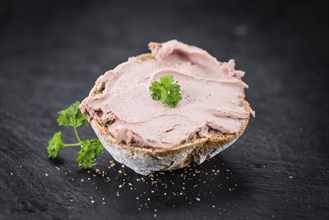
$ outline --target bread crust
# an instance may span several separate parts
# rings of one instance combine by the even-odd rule
[[[244,120],[243,124],[238,132],[225,134],[218,132],[218,135],[211,137],[198,138],[172,148],[148,147],[133,146],[120,143],[113,137],[106,126],[102,125],[96,120],[92,119],[90,123],[96,134],[106,149],[113,157],[117,161],[129,167],[141,175],[147,175],[153,172],[177,169],[185,167],[192,163],[200,164],[216,155],[234,143],[244,131],[249,121],[249,118]],[[150,54],[143,54],[136,57],[142,62],[148,60],[155,58]],[[244,92],[242,89],[242,104],[247,111],[251,113],[252,111],[248,103],[244,99]],[[90,92],[90,96],[97,94],[95,86]]]

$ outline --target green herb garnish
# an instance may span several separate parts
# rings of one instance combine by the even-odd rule
[[[182,98],[182,96],[180,92],[180,85],[173,83],[174,79],[172,75],[167,75],[169,76],[164,76],[160,78],[160,82],[156,81],[152,82],[151,86],[149,88],[151,95],[154,100],[160,100],[162,103],[167,105],[171,107],[176,107],[178,103]]]
[[[103,152],[104,148],[100,141],[97,139],[91,139],[81,140],[78,134],[77,127],[83,126],[88,124],[87,117],[86,115],[81,113],[79,110],[80,101],[77,101],[67,108],[63,110],[58,112],[59,117],[57,119],[58,124],[61,126],[72,126],[74,130],[76,138],[78,142],[76,143],[65,144],[62,140],[62,134],[60,131],[55,133],[48,143],[48,158],[54,159],[58,157],[60,152],[63,148],[77,146],[81,146],[82,149],[78,152],[78,157],[76,160],[77,163],[85,168],[89,168],[94,166],[95,159]]]

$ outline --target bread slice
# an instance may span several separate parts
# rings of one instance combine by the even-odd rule
[[[98,137],[106,149],[113,157],[117,161],[129,167],[141,175],[147,175],[155,171],[160,171],[177,169],[185,167],[190,164],[193,163],[201,164],[206,160],[214,156],[234,143],[244,131],[249,121],[248,117],[244,122],[238,132],[225,134],[220,132],[216,132],[216,136],[208,138],[197,138],[188,142],[172,148],[167,149],[153,147],[151,148],[128,145],[120,143],[113,137],[106,126],[102,125],[96,120],[92,119],[90,123]],[[244,92],[242,89],[242,104],[248,113],[253,113],[248,103],[244,99]],[[150,54],[143,54],[136,57],[141,61],[146,61],[155,58]],[[90,96],[94,96],[101,91],[98,92],[95,87],[90,91]]]

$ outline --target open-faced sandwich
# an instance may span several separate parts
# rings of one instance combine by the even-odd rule
[[[129,58],[127,62],[122,63],[98,78],[88,97],[84,99],[80,106],[81,111],[88,115],[90,123],[106,149],[119,162],[124,164],[140,174],[146,175],[154,171],[167,170],[182,168],[193,162],[199,164],[217,154],[232,144],[244,131],[253,112],[245,98],[244,89],[248,87],[241,79],[244,75],[243,71],[235,70],[235,61],[221,62],[202,49],[182,43],[176,40],[172,40],[164,43],[148,43],[151,53]]]

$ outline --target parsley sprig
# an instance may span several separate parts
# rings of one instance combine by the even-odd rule
[[[55,133],[48,143],[48,158],[54,159],[58,157],[61,150],[67,147],[80,146],[82,149],[78,152],[78,156],[76,160],[77,163],[85,168],[89,168],[95,166],[95,159],[103,152],[104,148],[100,141],[97,139],[91,139],[81,140],[78,133],[77,128],[78,127],[88,124],[87,116],[81,113],[79,110],[80,101],[75,101],[72,105],[65,109],[58,112],[57,123],[61,126],[72,126],[74,130],[75,135],[78,142],[76,143],[64,143],[62,139],[62,135],[61,131]]]
[[[167,75],[169,76],[164,76],[160,78],[160,82],[156,81],[152,82],[151,86],[149,88],[151,95],[154,100],[160,100],[162,103],[167,105],[171,107],[176,107],[178,103],[182,98],[182,96],[180,92],[180,85],[173,83],[174,79],[172,75]]]

